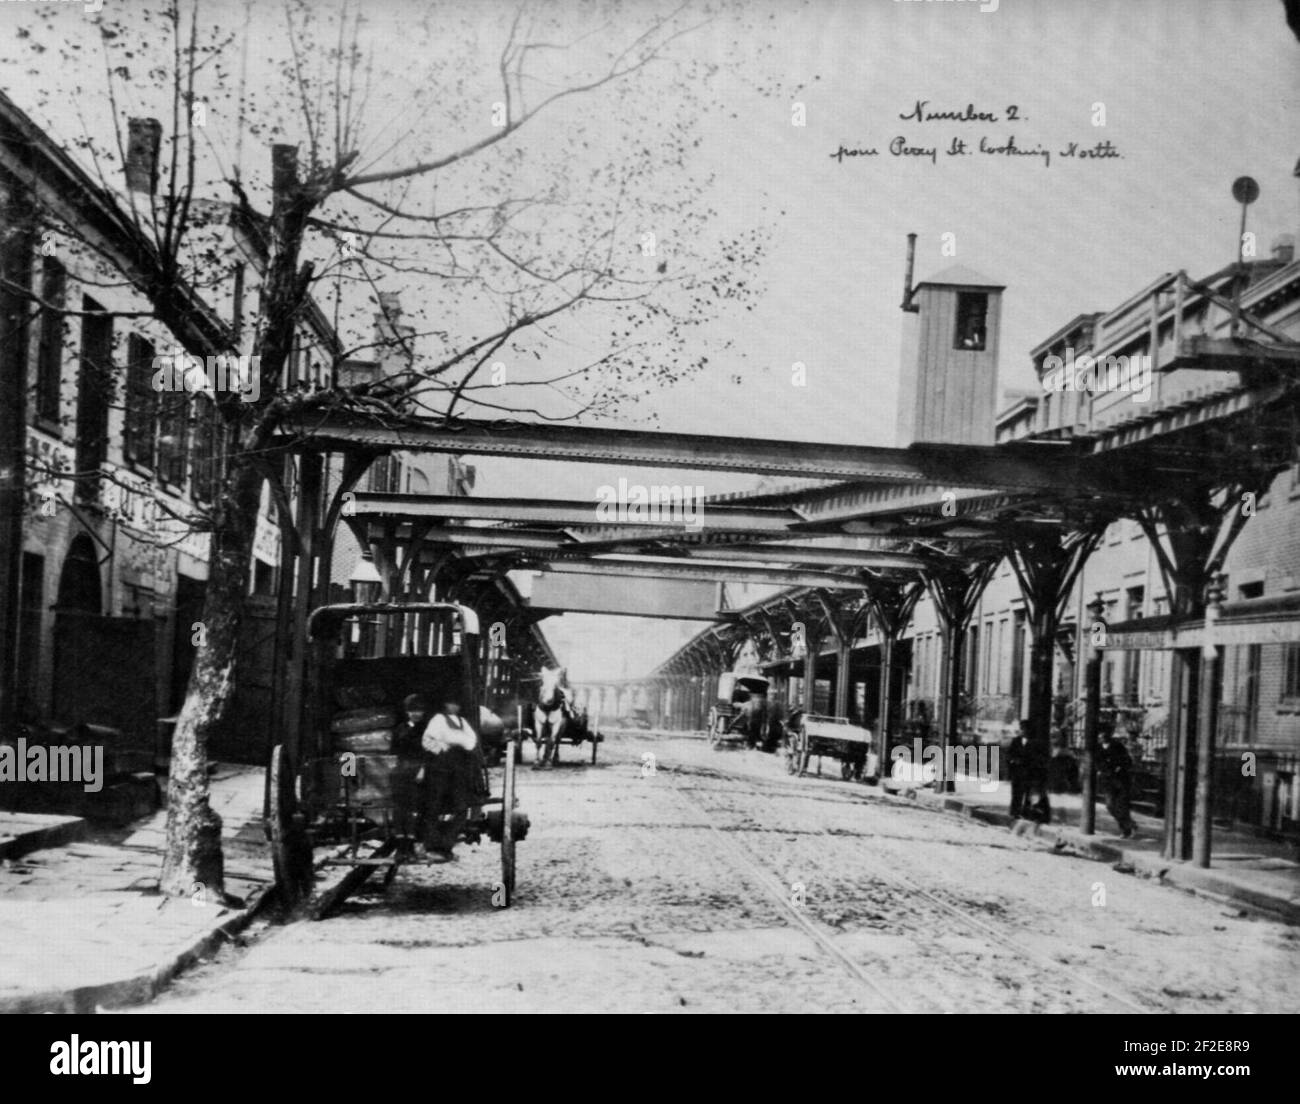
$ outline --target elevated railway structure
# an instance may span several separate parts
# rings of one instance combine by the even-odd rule
[[[938,730],[944,741],[956,739],[963,639],[976,601],[996,564],[1010,561],[1023,594],[1031,642],[1028,705],[1031,738],[1047,742],[1052,701],[1051,668],[1063,616],[1082,566],[1109,525],[1122,518],[1136,519],[1156,550],[1169,599],[1179,710],[1170,768],[1169,855],[1208,864],[1214,719],[1185,688],[1202,686],[1218,655],[1191,626],[1215,621],[1214,581],[1251,512],[1241,508],[1297,458],[1300,351],[1300,263],[1232,267],[1202,283],[1171,273],[1107,316],[1089,316],[1086,335],[1091,361],[1120,385],[1051,388],[1050,374],[1079,332],[1061,333],[1034,352],[1045,395],[1020,439],[999,443],[921,440],[891,448],[492,421],[374,421],[338,416],[286,428],[282,444],[305,492],[283,538],[284,565],[296,571],[302,595],[327,578],[332,534],[343,521],[372,552],[385,595],[474,601],[512,570],[542,572],[530,605],[533,618],[571,609],[699,619],[712,624],[643,681],[658,693],[658,712],[688,720],[688,694],[728,668],[746,639],[756,641],[767,663],[802,669],[807,701],[825,641],[843,670],[851,647],[869,626],[881,643],[877,701],[879,751],[887,753],[897,722],[898,650],[917,600],[928,592],[942,621],[943,654]],[[690,524],[632,510],[612,521],[592,502],[359,493],[356,482],[373,458],[396,450],[525,458],[531,461],[750,473],[801,481],[787,490],[707,498]],[[907,292],[929,310],[955,298],[959,328],[993,285],[965,274]],[[281,618],[281,678],[286,725],[296,725],[301,704],[294,674],[295,623],[302,605],[285,598]],[[727,601],[726,583],[739,581],[768,585],[772,596],[737,609]],[[1100,647],[1123,647],[1133,626],[1111,625]],[[848,680],[838,679],[834,712],[844,716]],[[1144,380],[1114,374],[1132,363],[1147,364]],[[1136,402],[1124,383],[1149,385],[1148,401]],[[967,343],[992,340],[968,325]],[[789,645],[798,623],[801,649]]]

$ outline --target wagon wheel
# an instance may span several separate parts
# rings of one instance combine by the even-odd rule
[[[515,890],[516,848],[513,832],[516,769],[514,754],[507,754],[505,758],[502,805],[503,812],[501,840],[503,907],[508,907],[512,904]]]
[[[310,896],[313,880],[312,851],[300,825],[294,823],[298,808],[294,787],[294,781],[284,746],[276,745],[273,750],[269,770],[269,808],[268,813],[275,884],[284,904],[294,910]]]

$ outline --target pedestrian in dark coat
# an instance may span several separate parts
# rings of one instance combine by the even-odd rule
[[[1109,732],[1103,732],[1099,757],[1099,776],[1105,797],[1107,810],[1117,823],[1124,838],[1131,838],[1135,832],[1135,825],[1130,811],[1132,780],[1132,762],[1130,754],[1122,742]]]
[[[1008,772],[1011,791],[1009,814],[1015,819],[1020,819],[1027,811],[1027,783],[1028,779],[1027,766],[1028,743],[1023,722],[1020,730],[1010,743],[1007,750]]]
[[[1026,778],[1025,817],[1041,823],[1051,823],[1051,813],[1049,796],[1050,752],[1045,742],[1033,739],[1026,734]]]
[[[399,768],[394,774],[392,782],[395,809],[400,834],[412,838],[417,832],[416,821],[419,811],[420,792],[415,780],[425,756],[421,741],[423,734],[435,710],[434,701],[425,694],[415,693],[406,697],[403,702],[404,720],[393,730],[392,750],[399,758]],[[409,844],[405,840],[398,846],[404,855],[409,851]]]

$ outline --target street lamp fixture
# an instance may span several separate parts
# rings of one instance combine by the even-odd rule
[[[362,603],[367,603],[377,600],[383,581],[374,564],[372,553],[368,550],[363,552],[355,568],[349,578],[349,582],[353,587],[356,600]]]

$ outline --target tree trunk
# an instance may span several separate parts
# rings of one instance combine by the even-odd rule
[[[184,896],[202,892],[219,900],[224,894],[221,818],[209,806],[207,749],[209,737],[221,722],[234,688],[233,678],[241,619],[247,590],[262,476],[252,465],[234,458],[225,485],[224,524],[218,524],[212,535],[209,569],[201,627],[177,625],[176,632],[202,633],[172,745],[167,795],[168,809],[165,853],[160,885],[164,894]]]

